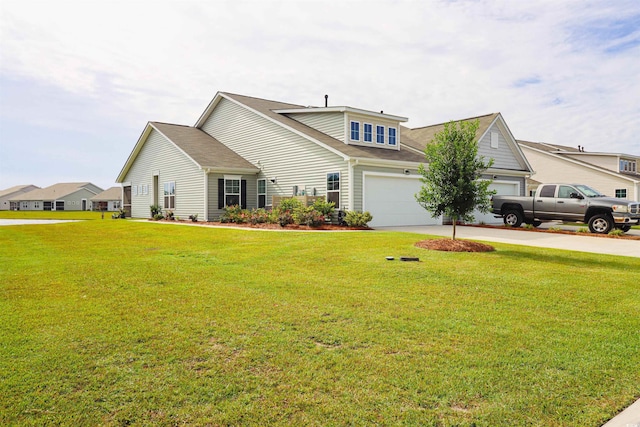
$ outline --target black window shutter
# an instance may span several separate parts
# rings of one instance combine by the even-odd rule
[[[246,192],[247,186],[247,181],[245,180],[241,180],[241,208],[243,209],[247,209],[247,196]]]
[[[225,205],[224,194],[224,188],[225,182],[224,184],[224,179],[220,178],[219,180],[218,178],[218,209],[223,209]]]

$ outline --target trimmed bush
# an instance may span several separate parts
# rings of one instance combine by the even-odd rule
[[[367,211],[363,212],[353,211],[347,211],[344,220],[347,225],[353,227],[365,227],[373,218],[371,214]]]

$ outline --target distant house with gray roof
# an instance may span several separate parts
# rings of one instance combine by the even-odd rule
[[[97,211],[117,211],[121,208],[122,204],[122,187],[115,186],[101,192],[90,198],[92,206],[92,210]]]
[[[79,183],[60,183],[47,187],[38,189],[22,194],[11,199],[11,202],[16,203],[19,210],[23,210],[68,211],[91,210],[91,205],[90,198],[103,191],[101,188],[89,182],[81,182]]]
[[[635,200],[640,200],[640,156],[628,154],[601,152],[588,152],[582,146],[575,147],[553,144],[517,140],[518,144],[521,148],[535,171],[533,177],[539,183],[580,183],[588,185],[609,196]]]
[[[20,195],[40,188],[39,186],[31,185],[20,185],[14,186],[4,190],[0,191],[0,210],[17,210],[18,208],[17,204],[11,202],[11,200]]]
[[[442,218],[432,218],[414,199],[422,184],[417,169],[424,160],[424,149],[436,131],[445,125],[412,129],[403,126],[407,118],[390,114],[341,106],[309,107],[228,93],[218,92],[193,127],[149,121],[115,181],[123,185],[123,206],[132,217],[149,217],[149,205],[158,205],[180,217],[196,214],[202,219],[217,220],[226,206],[237,205],[247,208],[271,208],[274,196],[308,195],[325,197],[340,210],[370,211],[373,216],[372,226],[398,225],[441,224]],[[491,187],[501,194],[525,194],[525,179],[532,171],[500,113],[478,117],[480,154],[496,159],[493,166],[484,177],[495,180]]]

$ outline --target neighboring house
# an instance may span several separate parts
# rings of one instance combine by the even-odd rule
[[[92,210],[97,211],[118,211],[122,206],[122,188],[116,186],[101,192],[90,198],[92,205]]]
[[[218,220],[225,206],[237,204],[247,208],[271,208],[273,196],[313,195],[324,196],[340,210],[368,210],[373,216],[372,226],[435,224],[443,222],[441,218],[432,218],[414,199],[421,186],[418,167],[424,160],[423,149],[441,125],[411,130],[400,125],[408,118],[343,106],[308,107],[227,93],[218,92],[193,127],[155,122],[147,124],[116,180],[123,185],[123,207],[134,217],[149,217],[149,205],[158,205],[182,218],[194,214],[206,220]],[[497,159],[486,177],[496,179],[493,187],[506,194],[524,194],[525,177],[532,171],[501,116],[497,113],[480,117],[480,154]]]
[[[17,210],[18,208],[17,203],[12,203],[9,201],[20,195],[36,189],[39,189],[40,187],[33,185],[19,185],[0,191],[0,210]]]
[[[577,148],[552,144],[530,142],[518,140],[518,143],[535,170],[535,180],[541,183],[580,183],[588,185],[609,196],[636,200],[640,200],[640,156],[616,153],[585,152],[583,147]]]
[[[90,198],[103,191],[100,187],[88,182],[81,183],[60,183],[44,188],[34,190],[20,195],[11,199],[11,202],[17,202],[19,210],[61,211],[66,210],[76,211],[83,210],[91,210]]]

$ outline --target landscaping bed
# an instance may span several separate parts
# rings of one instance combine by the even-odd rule
[[[463,226],[484,228],[499,229],[530,232],[559,234],[585,236],[592,237],[609,238],[631,240],[640,240],[640,236],[625,234],[621,235],[601,234],[586,232],[581,232],[568,230],[554,229],[529,228],[519,227],[511,227],[504,225],[471,224],[462,224]]]

